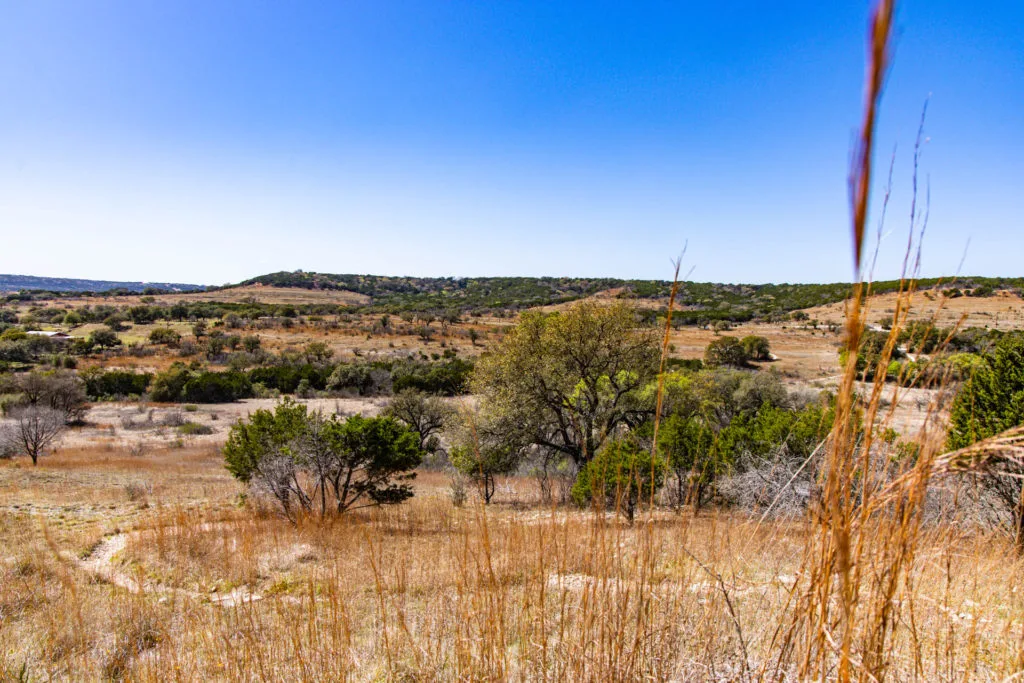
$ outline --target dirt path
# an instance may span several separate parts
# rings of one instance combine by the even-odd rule
[[[134,593],[161,593],[213,604],[223,607],[232,607],[261,600],[262,596],[251,592],[248,588],[238,587],[227,593],[204,593],[168,586],[141,578],[140,573],[132,573],[119,566],[116,560],[118,554],[126,549],[129,533],[118,533],[104,538],[86,557],[81,559],[70,557],[78,568],[109,583]]]

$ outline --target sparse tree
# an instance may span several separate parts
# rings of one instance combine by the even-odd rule
[[[0,430],[0,452],[23,454],[31,458],[33,465],[37,465],[39,457],[45,453],[59,438],[65,430],[65,415],[59,411],[40,406],[25,406],[15,410],[13,423],[5,425]]]
[[[107,329],[97,329],[90,333],[88,340],[90,345],[101,348],[112,348],[120,345],[121,341],[113,330]]]
[[[126,328],[125,322],[127,321],[127,317],[120,313],[116,313],[109,316],[103,320],[103,323],[114,333],[122,331]]]
[[[309,343],[304,350],[305,357],[308,362],[315,365],[320,365],[329,362],[333,356],[334,352],[327,343],[318,341]]]
[[[476,482],[486,505],[490,503],[496,491],[496,477],[513,471],[520,461],[520,454],[512,445],[492,443],[477,445],[464,445],[453,447],[451,457],[452,463],[460,473]]]
[[[216,330],[208,336],[205,345],[207,358],[212,360],[218,357],[223,353],[226,343],[226,338],[222,331]]]
[[[501,423],[501,419],[477,412],[467,412],[457,425],[454,438],[455,444],[451,450],[451,462],[459,472],[476,482],[486,505],[490,503],[496,490],[496,476],[512,473],[522,461],[528,445],[523,442],[508,438],[508,431]]]

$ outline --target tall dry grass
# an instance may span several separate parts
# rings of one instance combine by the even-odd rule
[[[499,486],[500,506],[453,507],[439,475],[421,477],[418,497],[400,507],[362,512],[321,523],[292,524],[253,508],[230,505],[239,492],[209,453],[153,454],[144,459],[66,454],[52,461],[51,479],[36,471],[5,471],[9,495],[74,496],[91,512],[106,505],[118,523],[62,524],[70,510],[9,508],[0,517],[0,666],[3,679],[260,680],[776,681],[817,680],[1002,680],[1021,676],[1024,615],[1021,561],[1009,539],[923,516],[937,478],[990,461],[994,445],[943,455],[939,399],[918,434],[905,436],[916,444],[916,457],[897,460],[881,434],[893,416],[883,371],[863,395],[857,393],[856,355],[851,353],[840,384],[834,433],[822,447],[820,494],[805,519],[771,520],[717,509],[693,516],[654,508],[632,525],[611,512],[563,510],[528,504],[530,481],[512,479]],[[883,0],[873,14],[865,114],[851,182],[855,271],[861,274],[871,184],[874,124],[890,51],[893,5]],[[847,307],[846,344],[856,350],[868,315],[868,283],[859,283]],[[901,290],[880,367],[885,367],[913,302],[915,265]],[[119,482],[90,499],[95,482],[129,476],[151,480],[141,499]],[[1019,458],[1019,435],[1011,434],[996,445]]]
[[[6,567],[0,586],[3,653],[10,672],[27,662],[32,678],[72,678],[292,680],[808,680],[800,670],[805,643],[785,642],[787,627],[805,617],[809,550],[821,542],[818,529],[801,521],[762,523],[746,515],[715,512],[698,517],[659,512],[632,526],[612,515],[566,511],[454,508],[441,494],[421,497],[401,507],[296,527],[279,519],[242,514],[217,521],[173,510],[163,511],[164,533],[151,526],[131,533],[125,550],[112,562],[123,571],[143,574],[144,588],[136,592],[94,580],[40,547]],[[1024,606],[1016,589],[1021,573],[1012,546],[1001,539],[934,525],[917,533],[914,557],[904,562],[893,600],[898,616],[885,641],[885,677],[894,680],[1002,679],[1015,671]],[[861,672],[872,621],[859,615],[851,650],[851,671]],[[863,569],[864,595],[883,591],[890,555]],[[233,589],[229,577],[252,588],[252,598],[225,607],[215,602],[216,595]],[[830,636],[824,679],[839,678],[840,639]],[[878,604],[864,600],[863,615]]]

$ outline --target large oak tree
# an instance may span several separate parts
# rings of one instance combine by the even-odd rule
[[[623,426],[635,426],[650,416],[651,408],[638,391],[656,376],[659,356],[656,330],[638,328],[633,309],[622,303],[606,306],[585,302],[558,313],[527,312],[493,351],[479,359],[472,381],[473,392],[480,394],[487,425],[505,432],[501,436],[512,443],[525,444],[568,456],[578,468],[590,460],[602,445]]]

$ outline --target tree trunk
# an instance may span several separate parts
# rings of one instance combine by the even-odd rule
[[[483,481],[484,496],[485,500],[485,505],[489,504],[494,493],[495,485],[493,475],[489,474],[484,474]]]
[[[1024,487],[1022,487],[1021,495],[1016,506],[1013,511],[1014,525],[1014,539],[1016,548],[1019,554],[1024,555]]]

